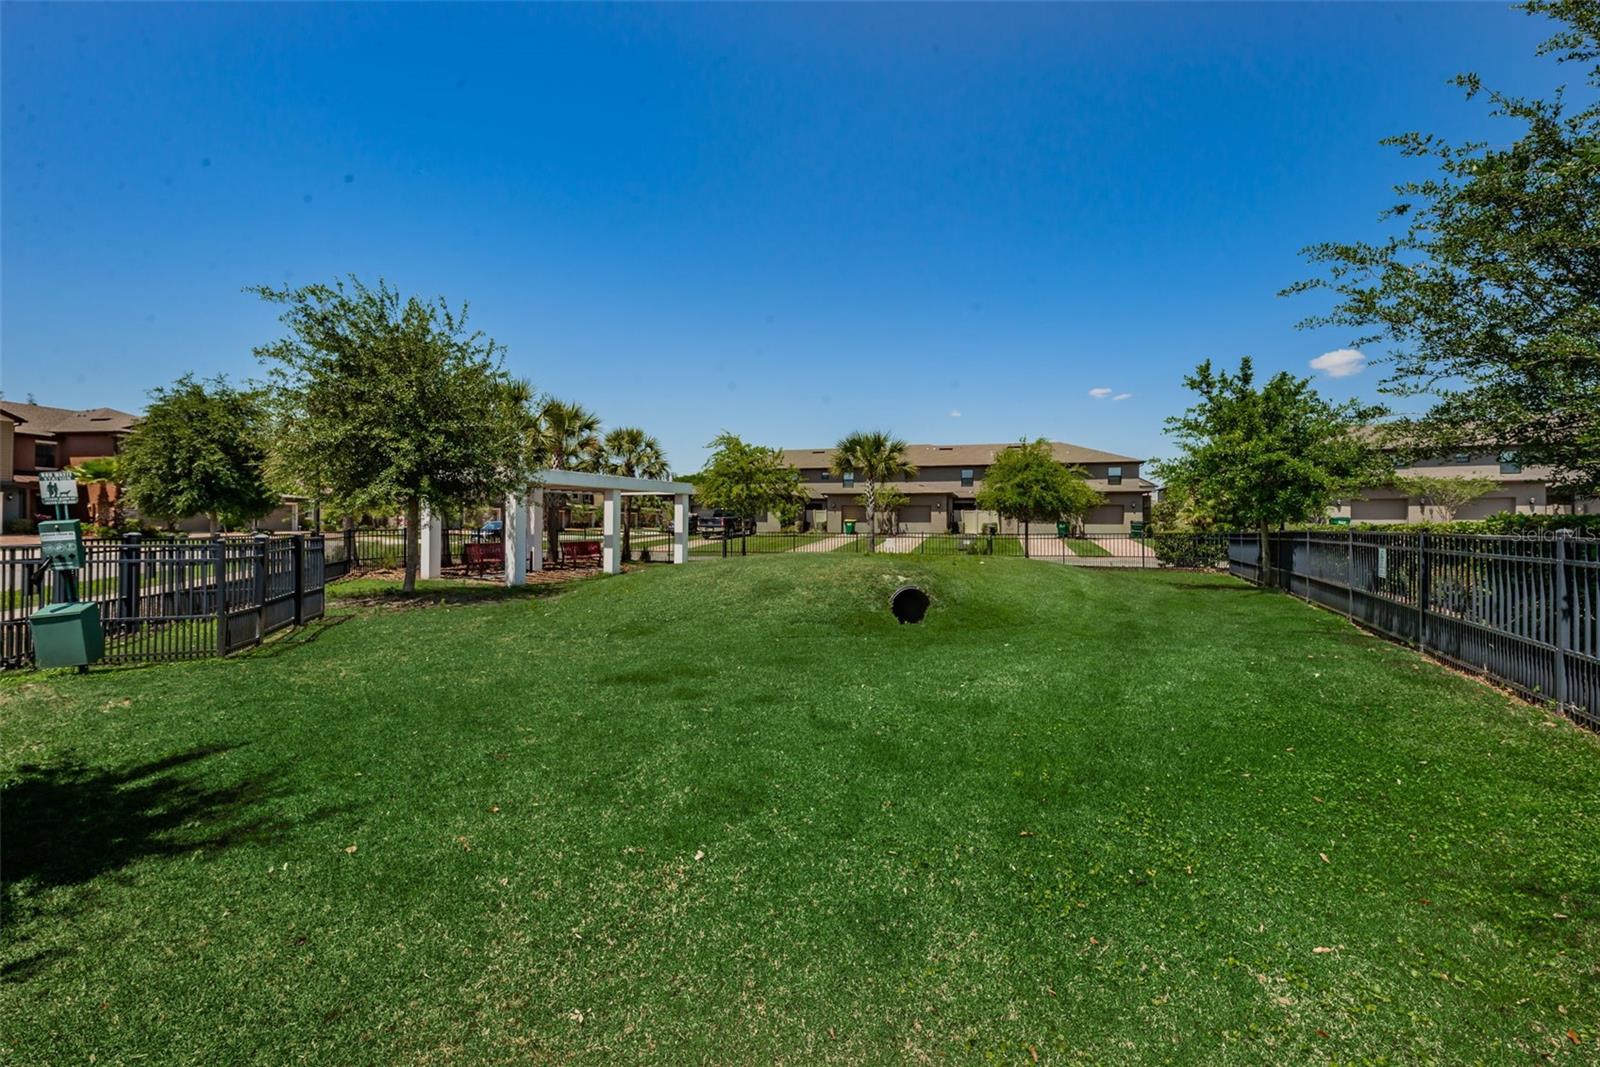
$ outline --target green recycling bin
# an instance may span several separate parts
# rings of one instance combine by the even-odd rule
[[[34,663],[39,668],[86,666],[100,659],[104,653],[104,636],[98,604],[91,602],[74,602],[48,605],[30,615],[34,646]]]
[[[1058,538],[1064,538],[1068,536],[1069,529],[1067,521],[1056,521],[1056,531]]]
[[[1141,521],[1134,521],[1130,523],[1130,537],[1137,539],[1141,539],[1145,536],[1146,530],[1146,524]]]
[[[854,534],[856,531],[856,520],[844,520],[844,532],[847,534]]]

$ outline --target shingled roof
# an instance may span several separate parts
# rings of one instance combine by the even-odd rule
[[[12,417],[19,425],[18,429],[21,433],[44,436],[66,433],[127,433],[139,417],[116,409],[104,407],[84,410],[67,409],[0,399],[0,411]]]
[[[967,444],[955,445],[911,444],[905,450],[906,459],[918,468],[950,465],[965,466],[983,466],[992,463],[997,453],[1017,442],[1001,444]],[[1138,463],[1143,461],[1135,458],[1063,442],[1050,442],[1056,461],[1071,464],[1098,463]],[[827,467],[831,462],[834,450],[830,448],[816,449],[782,449],[783,461],[792,467]]]

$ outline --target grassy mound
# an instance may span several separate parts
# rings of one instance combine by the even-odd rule
[[[782,555],[654,570],[516,595],[435,586],[425,608],[346,585],[331,623],[237,660],[0,681],[5,917],[0,1045],[15,1062],[461,1062],[514,1062],[603,1054],[668,1062],[942,1058],[1061,1062],[1506,1061],[1513,1056],[1592,1057],[1600,1031],[1600,747],[1592,736],[1351,629],[1334,616],[1218,576],[1084,570],[1002,559]],[[934,604],[924,625],[897,626],[887,596],[903,580],[924,583]]]

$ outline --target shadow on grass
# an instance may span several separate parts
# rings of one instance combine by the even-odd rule
[[[3,786],[4,833],[0,837],[0,867],[5,873],[0,893],[10,945],[0,978],[21,979],[64,950],[53,948],[28,954],[24,946],[41,920],[68,921],[94,905],[102,889],[128,867],[141,861],[219,852],[239,845],[267,843],[280,839],[290,828],[326,817],[325,810],[291,820],[268,814],[262,809],[287,794],[269,774],[257,774],[222,783],[199,768],[203,762],[228,752],[232,746],[217,745],[196,748],[125,769],[96,768],[73,762],[48,766],[22,765]]]

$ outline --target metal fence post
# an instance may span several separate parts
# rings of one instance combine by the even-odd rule
[[[260,640],[266,632],[266,608],[269,535],[258,532],[253,538],[253,573],[252,594],[253,606],[257,616],[256,639]]]
[[[721,554],[724,559],[728,558],[728,539],[726,531],[724,530],[721,542]]]
[[[1347,552],[1345,578],[1347,593],[1347,619],[1353,620],[1354,577],[1353,560],[1353,531],[1347,527]]]
[[[141,534],[137,532],[124,533],[118,577],[119,605],[119,615],[126,624],[134,625],[140,613],[141,601]]]
[[[217,655],[226,656],[229,650],[228,630],[227,581],[226,543],[219,536],[213,543],[213,552],[215,575],[215,607],[217,626]]]
[[[740,555],[742,557],[747,555],[748,539],[747,535],[741,533],[741,539]]]
[[[356,552],[356,533],[353,527],[347,527],[342,531],[348,571],[357,569],[359,562]]]
[[[1428,540],[1426,531],[1418,534],[1417,605],[1418,648],[1426,651],[1426,621],[1427,607],[1430,594],[1430,568],[1427,552]]]
[[[297,533],[292,537],[293,591],[294,625],[300,626],[305,624],[304,609],[305,583],[305,540],[303,535]]]
[[[1556,535],[1554,561],[1556,592],[1556,605],[1555,618],[1556,634],[1554,664],[1554,693],[1558,708],[1565,711],[1569,701],[1566,653],[1569,651],[1574,618],[1573,603],[1568,591],[1567,578],[1567,531],[1558,531]]]

